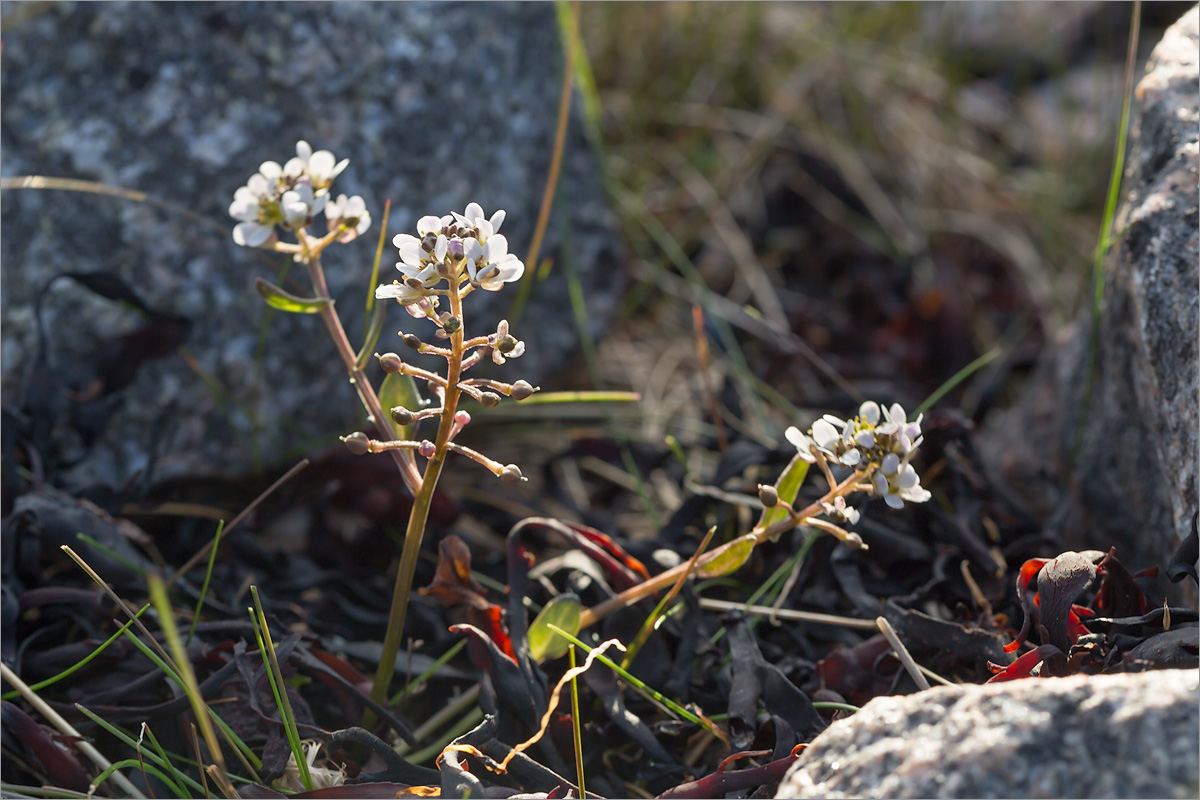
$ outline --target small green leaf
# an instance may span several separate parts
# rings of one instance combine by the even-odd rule
[[[782,473],[775,486],[779,499],[789,504],[794,504],[799,491],[806,477],[810,463],[796,455]],[[771,508],[764,509],[763,513],[759,520],[758,527],[766,527],[787,517],[788,511],[781,505]]]
[[[255,283],[258,291],[264,298],[269,306],[286,312],[311,314],[320,312],[324,308],[332,304],[332,300],[316,298],[302,298],[290,294],[262,278],[258,278]]]
[[[532,658],[538,662],[559,658],[566,653],[570,642],[548,627],[552,625],[573,635],[579,631],[582,606],[579,597],[572,593],[566,593],[553,598],[542,610],[530,626],[528,633],[528,642]]]
[[[756,536],[752,533],[743,536],[731,543],[727,548],[717,551],[715,557],[702,563],[696,570],[696,577],[703,579],[719,577],[732,573],[743,565],[748,559],[755,545]]]
[[[386,375],[380,387],[378,395],[384,411],[387,415],[392,407],[402,406],[414,412],[428,403],[422,400],[412,377],[398,373],[391,373]],[[403,426],[398,425],[389,417],[384,421],[395,433],[395,437],[402,440],[411,438],[413,425]]]

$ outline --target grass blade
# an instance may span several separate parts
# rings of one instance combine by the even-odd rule
[[[102,653],[119,637],[127,631],[134,624],[131,619],[91,653],[72,666],[53,676],[30,686],[31,690],[35,692],[59,682],[85,666]],[[14,690],[0,696],[4,700],[12,700],[20,695],[20,691]],[[145,604],[134,616],[139,618],[151,605]]]
[[[647,698],[669,709],[673,714],[708,730],[719,738],[724,738],[723,733],[719,732],[709,723],[686,709],[676,702],[650,687],[603,654],[597,654],[596,659],[610,668],[619,676]],[[593,649],[574,636],[550,624],[550,628],[591,655]]]
[[[305,790],[312,791],[314,787],[288,695],[280,666],[262,607],[257,587],[252,585],[251,590],[254,606],[251,610],[251,617],[259,647],[283,726]]]
[[[26,685],[7,665],[0,661],[0,677],[18,690],[23,698],[63,734],[76,739],[75,746],[95,764],[103,770],[108,770],[110,763],[90,742],[83,737],[60,715]],[[114,772],[114,779],[129,796],[138,800],[145,800],[145,796],[121,772]]]
[[[138,741],[117,726],[110,723],[85,707],[77,703],[74,708],[94,723],[114,737],[131,748],[136,750],[138,746]],[[183,773],[178,773],[181,780],[196,792],[203,792],[207,795],[200,783]],[[145,757],[157,765],[169,768],[169,762],[164,763],[160,761],[160,757],[154,753],[146,752]],[[166,758],[165,753],[162,758]]]
[[[224,520],[220,520],[214,538],[205,575],[189,629],[186,642],[190,644],[192,639],[209,586],[217,551],[224,526]]]
[[[187,695],[202,735],[219,770],[218,786],[227,797],[236,798],[238,794],[227,776],[224,758],[215,734],[210,716],[211,711],[201,696],[196,678],[182,640],[175,625],[171,608],[162,577],[152,573],[147,581],[152,602],[157,612],[161,628],[176,662],[181,687]]]

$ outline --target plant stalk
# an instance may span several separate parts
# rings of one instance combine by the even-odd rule
[[[689,561],[661,573],[591,608],[581,611],[579,630],[583,630],[608,615],[671,585],[682,576],[718,558],[726,551],[739,543],[742,536],[713,550],[693,562]],[[822,503],[832,502],[834,498],[849,492],[861,477],[858,472],[854,472],[820,499],[799,511],[793,510],[785,517],[765,527],[756,527],[752,532],[755,546],[787,531],[822,511]]]
[[[400,563],[397,571],[388,624],[381,655],[374,679],[371,698],[381,704],[386,702],[390,680],[394,672],[395,659],[399,651],[408,602],[420,548],[434,492],[449,451],[450,438],[455,414],[461,391],[458,387],[461,378],[464,349],[463,325],[451,335],[451,346],[448,361],[448,377],[433,457],[429,460],[415,496],[406,531]],[[448,295],[452,315],[462,321],[462,306],[457,277],[451,280]],[[364,716],[363,727],[370,729],[374,717],[369,710]]]
[[[320,309],[320,315],[355,388],[359,398],[380,436],[386,439],[394,438],[387,416],[372,386],[363,371],[357,368],[355,352],[349,341],[338,315],[331,302]],[[422,479],[411,452],[395,450],[391,454],[406,485],[415,497],[420,492]],[[318,253],[309,257],[307,263],[309,275],[317,298],[332,300],[329,292]],[[299,231],[303,246],[307,247],[308,239]]]

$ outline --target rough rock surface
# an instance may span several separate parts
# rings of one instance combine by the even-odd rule
[[[540,4],[244,3],[68,3],[6,5],[0,171],[6,178],[34,174],[97,181],[147,193],[199,216],[109,196],[52,191],[6,191],[3,195],[3,389],[5,406],[36,440],[43,464],[71,482],[120,483],[148,467],[148,451],[158,451],[155,478],[248,472],[333,444],[363,418],[319,318],[273,313],[266,328],[254,278],[276,279],[284,260],[239,248],[230,240],[229,201],[263,160],[287,161],[300,138],[350,160],[333,193],[363,194],[374,217],[372,231],[347,247],[332,247],[324,260],[329,283],[354,346],[361,335],[367,286],[385,199],[393,201],[387,236],[414,229],[419,215],[462,210],[470,200],[509,211],[504,229],[515,253],[526,256],[552,153],[560,87],[562,50],[553,6]],[[515,334],[528,343],[527,355],[491,374],[546,383],[576,351],[578,339],[567,291],[568,260],[581,277],[592,330],[599,334],[612,314],[625,281],[597,167],[576,108],[570,129],[556,206],[541,254],[557,265],[535,285]],[[141,327],[146,317],[62,279],[53,282],[41,305],[47,352],[41,359],[33,309],[36,294],[59,273],[98,271],[116,274],[154,311],[190,320],[185,355],[172,347],[141,364],[124,387],[97,373],[107,351],[128,367],[132,362],[117,337]],[[518,291],[482,292],[468,300],[468,331],[486,332],[508,313]],[[430,333],[394,306],[379,349],[403,349],[393,334],[399,328]],[[298,266],[283,283],[296,294],[312,294]],[[391,282],[396,252],[388,245],[380,277]],[[148,338],[166,342],[156,327]]]
[[[1085,798],[1146,797],[1194,798],[1200,790],[1200,674],[1195,670],[1163,670],[1136,674],[1025,680],[982,686],[939,687],[910,696],[876,698],[851,717],[833,724],[810,744],[778,789],[779,798],[912,798],[1074,797]]]
[[[1194,6],[1159,42],[1135,91],[1133,128],[1114,245],[1109,256],[1090,403],[1086,398],[1089,364],[1090,309],[1046,351],[1020,405],[988,422],[979,444],[1009,486],[1035,506],[1074,546],[1103,548],[1113,545],[1130,566],[1162,565],[1190,531],[1197,508],[1198,392],[1197,360],[1200,305],[1200,272],[1197,227],[1200,192],[1200,93],[1198,89],[1198,10]],[[1066,488],[1056,482],[1069,473],[1073,449],[1075,472]]]

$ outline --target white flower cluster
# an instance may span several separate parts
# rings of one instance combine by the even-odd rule
[[[329,202],[329,192],[334,179],[347,167],[348,159],[337,161],[329,150],[313,151],[308,142],[301,140],[296,145],[297,155],[282,165],[274,161],[265,161],[244,186],[239,188],[229,209],[230,215],[239,221],[233,231],[233,239],[241,246],[258,247],[268,245],[276,235],[276,225],[292,231],[311,225],[314,217],[324,209],[329,230],[340,229],[339,241],[350,241],[369,228],[371,220],[362,197],[341,195],[336,201]]]
[[[869,400],[860,406],[858,416],[845,421],[828,414],[815,422],[807,435],[793,426],[784,431],[787,440],[796,446],[801,457],[815,462],[814,449],[826,458],[842,465],[853,467],[870,480],[874,493],[894,508],[901,508],[904,502],[926,502],[932,495],[921,486],[918,474],[909,462],[922,441],[920,424],[922,415],[909,422],[903,408],[897,403],[886,409]]]
[[[509,253],[507,239],[497,232],[506,217],[503,210],[497,211],[489,220],[478,203],[470,203],[463,214],[421,217],[417,224],[418,236],[399,234],[392,239],[401,259],[396,265],[404,280],[376,288],[376,299],[392,298],[407,306],[435,293],[437,285],[443,279],[455,281],[468,280],[471,287],[497,292],[507,283],[519,280],[524,272],[524,264],[513,254]]]

